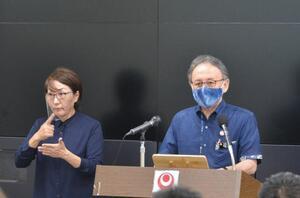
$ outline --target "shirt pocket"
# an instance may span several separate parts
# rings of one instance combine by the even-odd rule
[[[230,156],[228,148],[222,148],[218,150],[216,150],[215,158],[215,162],[218,164],[219,164],[224,161],[228,161],[229,158],[230,160]]]
[[[220,148],[217,150],[216,151],[216,163],[220,164],[220,162],[225,162],[223,161],[230,162],[231,164],[231,159],[230,154],[228,148],[228,147],[224,148]],[[236,162],[239,159],[236,159],[237,155],[237,150],[238,146],[236,145],[238,145],[236,140],[233,140],[231,141],[233,152],[234,157]]]

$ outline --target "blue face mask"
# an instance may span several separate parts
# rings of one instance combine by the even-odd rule
[[[215,88],[201,87],[203,88],[194,89],[193,91],[193,95],[194,99],[198,104],[199,105],[204,108],[209,108],[216,104],[222,96],[222,88]]]

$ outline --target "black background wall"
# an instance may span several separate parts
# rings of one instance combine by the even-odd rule
[[[161,115],[163,122],[160,127],[147,133],[147,140],[161,140],[173,115],[179,110],[194,104],[189,86],[186,79],[186,71],[192,59],[199,54],[211,54],[223,60],[231,74],[231,88],[225,98],[227,102],[242,106],[251,110],[257,115],[261,135],[262,143],[285,144],[300,144],[299,124],[300,112],[297,107],[300,100],[300,90],[297,86],[300,82],[300,36],[300,14],[298,10],[300,2],[290,0],[282,1],[261,0],[245,1],[230,0],[226,1],[172,0],[96,0],[83,1],[54,0],[48,1],[26,0],[1,0],[0,5],[0,82],[1,86],[0,121],[0,136],[25,136],[35,119],[46,114],[43,92],[43,83],[48,74],[57,66],[67,66],[78,72],[84,84],[84,92],[81,110],[100,120],[103,126],[105,138],[120,138],[131,128],[141,124],[156,114]]]

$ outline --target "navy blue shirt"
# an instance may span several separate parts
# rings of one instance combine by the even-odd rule
[[[253,113],[245,109],[228,104],[222,101],[219,105],[214,113],[212,113],[208,120],[203,114],[199,106],[196,106],[185,109],[177,113],[174,117],[159,150],[159,153],[170,154],[206,155],[208,162],[210,168],[220,168],[231,165],[231,158],[228,150],[224,133],[218,123],[218,117],[222,115],[226,116],[228,120],[228,127],[229,135],[232,145],[236,163],[242,160],[249,159],[262,159],[260,148],[260,138],[256,120]]]
[[[92,196],[93,185],[96,166],[97,164],[101,164],[103,159],[103,135],[100,123],[94,119],[82,113],[76,112],[73,116],[63,123],[60,120],[52,121],[55,126],[54,136],[43,141],[39,145],[46,143],[57,143],[59,138],[62,137],[65,145],[68,150],[81,158],[81,163],[79,168],[74,168],[64,160],[43,155],[34,148],[29,147],[28,143],[30,138],[38,131],[40,127],[46,120],[46,118],[41,118],[36,120],[24,142],[16,152],[15,163],[17,167],[25,167],[29,166],[32,160],[36,158],[36,168],[34,192],[34,198],[53,198],[57,197],[62,198],[83,198]]]

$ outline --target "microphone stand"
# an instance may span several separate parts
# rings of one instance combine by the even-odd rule
[[[232,170],[236,170],[235,163],[235,161],[233,151],[232,145],[230,141],[228,136],[228,132],[227,130],[223,130],[224,132],[227,143],[227,146],[230,154],[232,165]]]
[[[146,131],[145,129],[142,133],[141,131],[140,142],[140,167],[145,167],[145,135]]]

